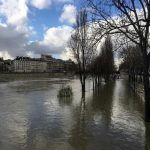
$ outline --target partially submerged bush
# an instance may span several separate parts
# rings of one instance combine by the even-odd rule
[[[59,103],[60,105],[64,106],[68,105],[68,106],[72,104],[73,98],[72,96],[66,96],[62,97],[58,97]]]
[[[68,97],[73,95],[72,88],[69,86],[65,87],[62,87],[59,91],[57,96],[60,97]]]

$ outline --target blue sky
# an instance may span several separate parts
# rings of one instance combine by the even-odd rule
[[[50,6],[47,8],[41,10],[36,8],[32,6],[29,6],[30,10],[29,17],[29,25],[34,26],[34,28],[37,32],[39,35],[35,38],[42,38],[43,32],[44,29],[45,31],[45,28],[55,27],[63,25],[64,23],[61,23],[59,19],[60,15],[61,16],[63,9],[64,6],[67,5],[71,5],[75,6],[74,5],[73,1],[72,3],[62,3],[58,4],[60,3],[55,4],[55,3]],[[66,24],[68,25],[68,23],[65,23]]]
[[[20,55],[34,57],[40,57],[40,54],[50,54],[56,57],[64,59],[68,59],[69,55],[67,52],[68,46],[67,48],[67,43],[70,37],[71,33],[73,29],[72,27],[75,22],[75,17],[77,9],[77,1],[71,0],[0,0],[0,57],[4,57],[6,59],[15,57]]]

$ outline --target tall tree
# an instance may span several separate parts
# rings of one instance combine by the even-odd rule
[[[77,14],[76,18],[76,22],[73,33],[71,37],[69,45],[75,59],[78,65],[78,67],[80,79],[81,84],[82,88],[82,92],[84,95],[85,91],[85,81],[87,77],[87,73],[89,65],[90,64],[94,54],[95,50],[96,49],[94,44],[92,44],[93,40],[91,38],[91,26],[88,22],[87,17],[87,13],[86,9],[81,9],[81,11]]]
[[[130,76],[131,71],[133,71],[137,74],[141,74],[143,71],[143,61],[141,51],[138,46],[128,46],[130,47],[123,48],[121,52],[120,53],[121,58],[123,59],[122,63],[120,67],[122,66],[122,69],[126,69],[128,72]]]
[[[106,81],[104,82],[109,82],[110,76],[112,73],[113,75],[114,67],[115,67],[114,64],[113,46],[110,35],[106,36],[105,40],[102,44],[100,48],[100,51],[98,55],[93,60],[90,67],[92,67],[89,69],[91,69],[90,73],[91,73],[94,80],[93,81],[95,80],[95,84],[99,84],[101,78],[102,78]]]
[[[110,78],[110,76],[113,72],[114,68],[114,62],[113,51],[113,47],[112,42],[110,36],[107,36],[104,43],[103,44],[101,48],[101,53],[102,63],[101,67],[102,65],[102,73],[106,83],[107,82],[108,82]]]
[[[145,120],[150,123],[150,94],[149,73],[149,56],[148,58],[149,53],[148,49],[149,45],[149,38],[150,30],[149,32],[150,20],[150,0],[87,0],[95,17],[93,20],[97,24],[97,28],[96,33],[97,33],[99,38],[100,38],[105,34],[117,34],[120,36],[124,36],[128,38],[128,41],[131,41],[140,47],[143,59],[143,68],[144,76],[143,74],[144,82],[145,102]],[[99,29],[103,30],[103,34],[99,34]]]
[[[127,46],[125,49],[124,47],[120,53],[120,55],[122,59],[122,63],[121,63],[119,68],[122,69],[123,69],[128,72],[129,77],[129,81],[133,81],[134,89],[135,87],[135,83],[138,79],[138,76],[139,78],[140,76],[139,81],[142,81],[143,65],[143,60],[141,52],[138,46]]]

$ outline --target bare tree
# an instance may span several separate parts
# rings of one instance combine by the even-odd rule
[[[122,49],[121,53],[120,51],[120,56],[121,56],[123,60],[122,63],[121,63],[119,68],[122,69],[123,69],[128,72],[129,78],[129,80],[133,85],[134,90],[136,85],[135,83],[138,81],[142,82],[143,80],[142,76],[143,72],[143,60],[141,52],[138,46],[129,46],[127,47]]]
[[[95,16],[94,21],[96,23],[97,27],[96,33],[97,33],[99,39],[104,36],[104,34],[119,34],[120,36],[124,36],[128,38],[128,42],[131,41],[140,47],[143,59],[143,65],[144,65],[143,69],[144,75],[143,74],[144,81],[145,101],[145,120],[150,123],[150,95],[149,74],[148,72],[149,68],[149,60],[148,56],[149,54],[148,50],[149,44],[149,37],[150,31],[149,33],[150,19],[150,0],[86,0],[89,2],[89,6],[91,7],[92,12]],[[103,34],[99,33],[99,29],[103,30]]]
[[[78,65],[78,69],[80,78],[80,80],[82,88],[82,92],[84,95],[85,91],[85,81],[87,77],[88,73],[88,69],[89,65],[90,64],[93,57],[94,53],[96,49],[94,44],[92,44],[93,40],[91,38],[91,27],[90,23],[88,23],[87,17],[87,13],[86,9],[81,9],[81,11],[77,14],[76,18],[76,22],[73,33],[71,37],[69,45],[75,59]]]
[[[113,49],[113,45],[111,39],[112,38],[108,35],[105,40],[102,44],[100,48],[100,52],[99,53],[95,58],[96,59],[93,59],[91,66],[91,71],[90,71],[93,78],[94,85],[93,88],[95,85],[99,85],[99,82],[100,84],[102,78],[106,81],[104,82],[109,82],[110,78],[110,75],[112,75],[114,71],[114,62]]]
[[[105,82],[108,82],[110,78],[110,76],[113,72],[114,68],[114,62],[113,51],[113,47],[112,42],[110,36],[107,36],[104,43],[103,44],[101,48],[101,52],[102,64],[102,70],[103,76],[105,80]]]

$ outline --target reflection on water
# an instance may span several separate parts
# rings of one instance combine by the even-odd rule
[[[71,96],[67,97],[58,97],[59,103],[59,104],[63,106],[64,105],[71,105],[72,103],[73,97]]]
[[[128,150],[150,150],[150,124],[145,125],[143,119],[143,103],[131,90],[125,80],[118,80],[113,83],[103,84],[97,87],[96,91],[92,92],[92,85],[91,81],[87,81],[86,98],[82,98],[79,81],[74,79],[69,81],[70,80],[55,79],[55,81],[47,79],[42,80],[26,81],[19,81],[4,83],[0,83],[0,150],[50,150],[48,149],[57,150]],[[63,83],[71,85],[73,92],[73,98],[58,98],[57,94]]]
[[[70,134],[71,135],[69,139],[70,146],[71,144],[73,148],[74,146],[74,149],[81,150],[86,150],[88,147],[88,130],[85,128],[87,128],[86,119],[87,115],[86,117],[87,110],[86,107],[85,98],[83,97],[81,97],[81,101],[80,106],[78,109],[79,109],[76,113],[75,120],[76,118],[75,122],[77,122],[72,126]]]
[[[145,137],[146,141],[145,148],[146,150],[150,150],[150,124],[148,123],[146,123],[146,130]]]

